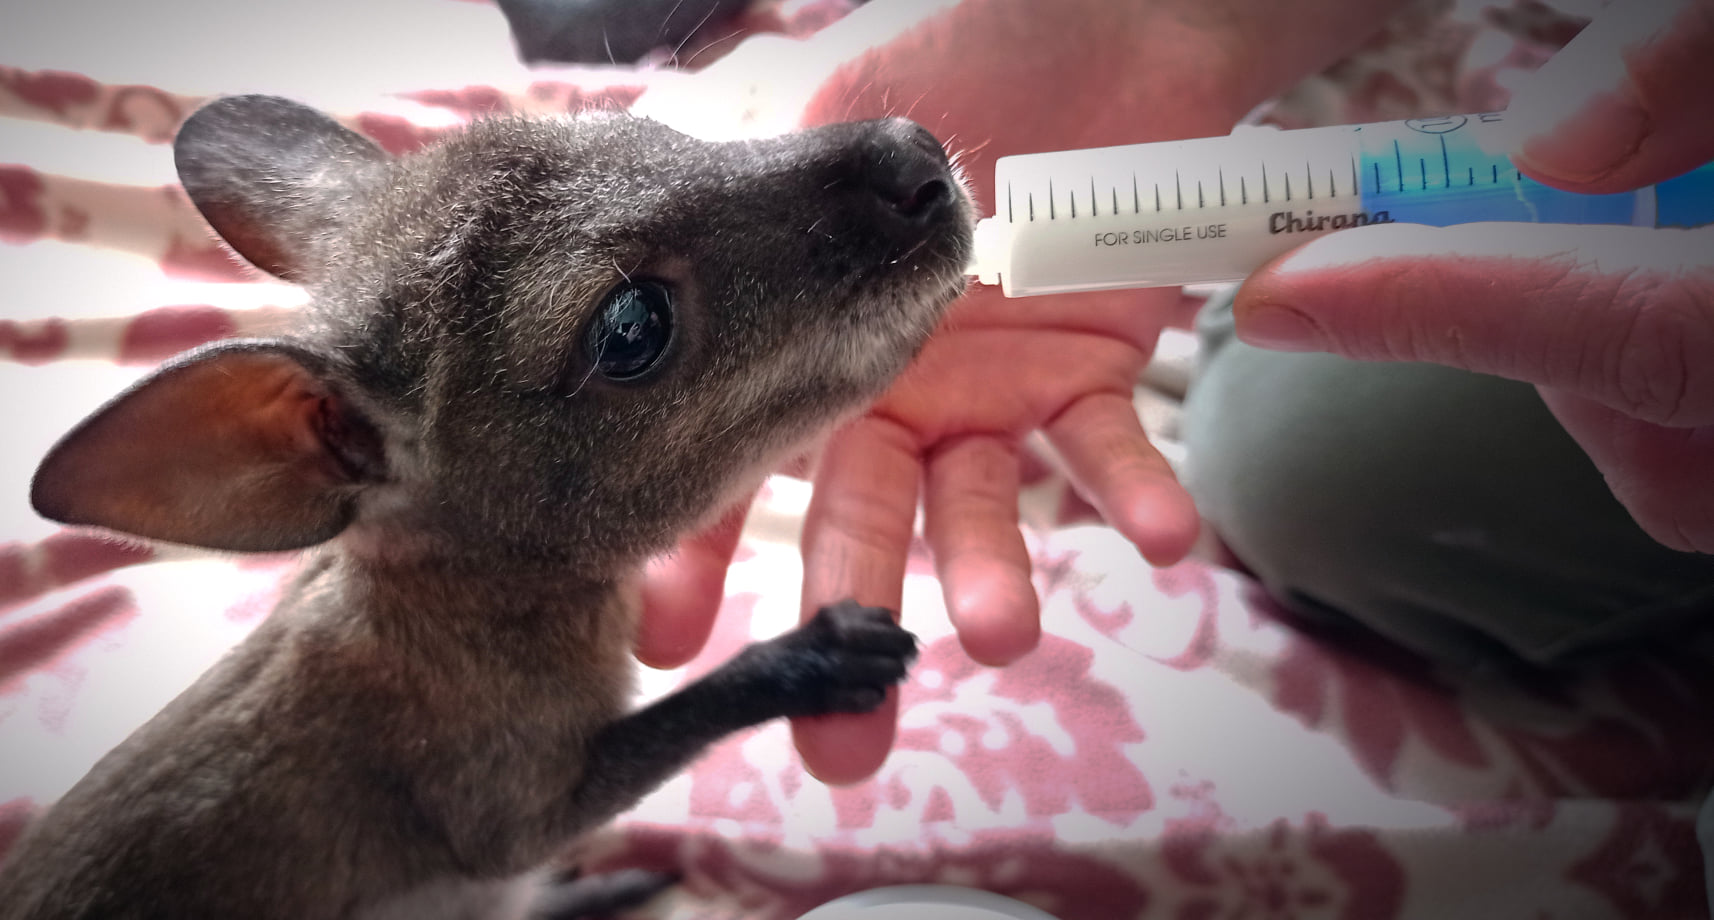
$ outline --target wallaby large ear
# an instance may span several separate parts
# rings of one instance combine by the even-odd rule
[[[350,522],[359,490],[384,477],[385,459],[380,435],[346,399],[328,371],[328,363],[306,348],[284,342],[240,340],[211,346],[174,360],[104,406],[62,439],[41,464],[32,483],[31,502],[40,515],[63,523],[100,526],[142,537],[223,550],[270,551],[306,547],[332,538]]]
[[[285,280],[304,281],[314,278],[325,261],[325,243],[360,206],[362,193],[388,158],[375,144],[316,110],[279,97],[248,95],[219,98],[194,112],[179,129],[174,144],[175,163],[182,185],[201,213],[233,249],[256,266]]]

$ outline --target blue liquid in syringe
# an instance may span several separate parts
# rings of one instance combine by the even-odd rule
[[[1505,156],[1484,152],[1464,126],[1470,121],[1499,116],[1456,116],[1447,118],[1413,120],[1405,125],[1420,135],[1416,143],[1401,144],[1396,129],[1370,143],[1365,137],[1358,166],[1363,206],[1370,211],[1386,211],[1393,221],[1444,226],[1482,221],[1692,227],[1714,222],[1714,162],[1649,188],[1615,194],[1591,195],[1562,191],[1524,176]]]

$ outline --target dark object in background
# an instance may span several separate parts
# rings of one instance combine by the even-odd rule
[[[527,63],[575,63],[598,64],[635,62],[657,47],[679,48],[702,26],[731,19],[750,5],[750,0],[496,0],[510,26],[521,59]]]

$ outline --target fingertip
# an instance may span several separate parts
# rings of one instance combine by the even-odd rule
[[[898,689],[892,688],[883,704],[873,712],[861,714],[841,714],[792,720],[794,742],[807,771],[818,780],[830,786],[852,786],[872,777],[883,765],[894,742],[898,715]]]
[[[705,645],[711,633],[724,593],[724,569],[711,570],[706,566],[675,557],[652,561],[646,571],[641,589],[642,612],[638,623],[634,654],[647,667],[664,670],[680,667],[694,658]]]
[[[720,610],[720,603],[705,603],[694,598],[686,598],[672,589],[665,591],[655,586],[643,586],[643,617],[639,618],[635,654],[638,661],[657,670],[671,670],[688,664],[703,648],[715,626],[715,618]]]
[[[959,631],[960,644],[972,660],[983,666],[993,668],[1005,667],[1015,663],[1036,649],[1040,641],[1041,631],[1038,619],[1004,631]]]
[[[1143,484],[1127,504],[1118,524],[1120,531],[1138,550],[1151,565],[1162,567],[1176,564],[1188,556],[1199,537],[1202,524],[1200,515],[1187,491],[1176,480]]]
[[[687,638],[648,642],[640,639],[634,650],[634,655],[638,662],[651,669],[664,671],[673,670],[684,666],[694,659],[704,646],[710,630],[703,632],[700,641]]]
[[[1104,520],[1126,537],[1154,565],[1169,565],[1189,554],[1199,534],[1201,523],[1193,502],[1170,464],[1148,440],[1131,399],[1113,393],[1103,397],[1086,399],[1063,414],[1048,427],[1048,439],[1058,449],[1079,492],[1096,507]]]
[[[947,610],[963,648],[972,660],[989,667],[1009,665],[1035,649],[1040,639],[1040,602],[1033,585],[1026,579],[1006,578],[1003,573],[989,572],[978,576],[952,572],[942,578]]]

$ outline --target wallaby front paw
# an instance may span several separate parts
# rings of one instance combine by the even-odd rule
[[[756,702],[774,709],[773,715],[795,717],[872,711],[885,700],[887,689],[902,680],[917,652],[915,636],[898,626],[889,610],[862,606],[849,600],[821,608],[809,622],[793,631],[749,648],[738,660],[757,695]]]

